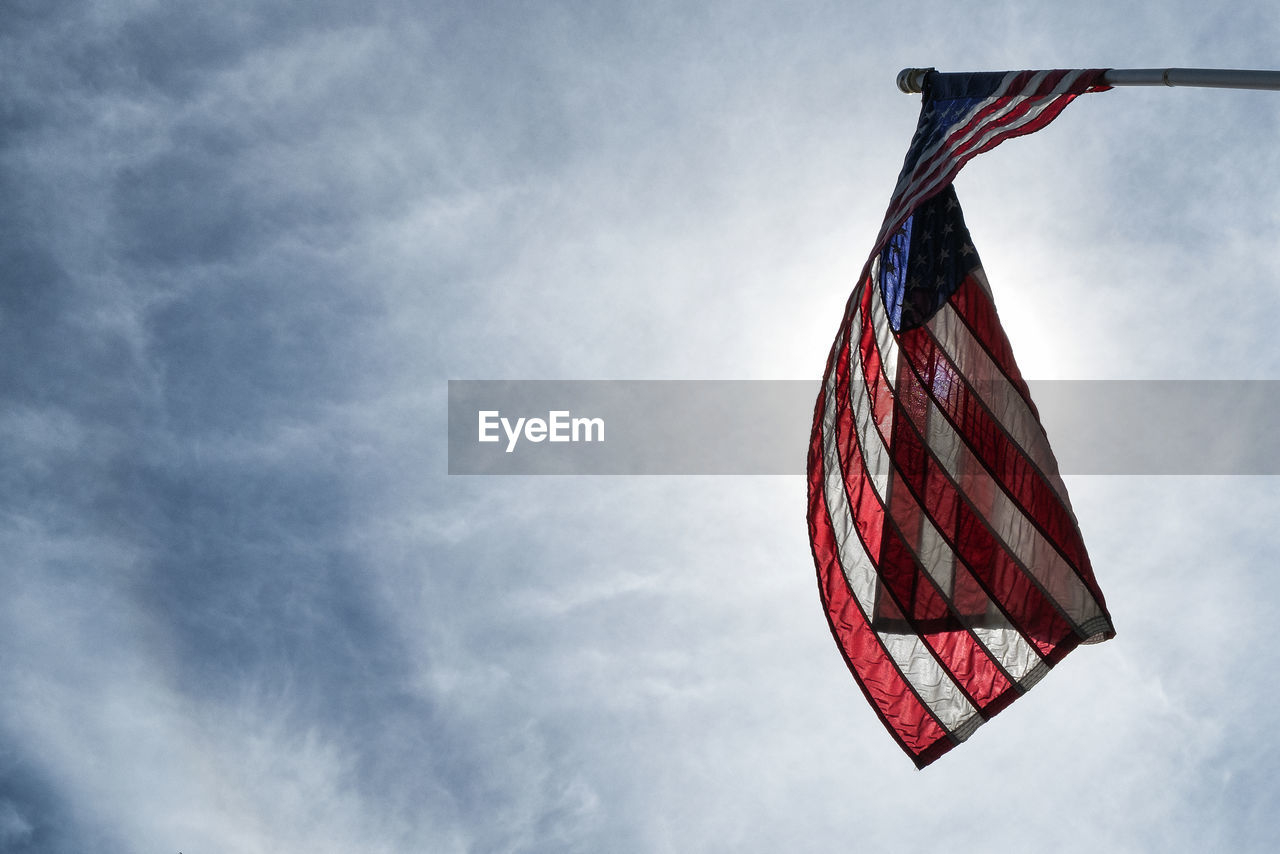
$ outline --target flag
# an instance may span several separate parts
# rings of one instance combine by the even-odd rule
[[[864,694],[899,745],[920,768],[931,763],[1020,696],[1076,646],[1114,637],[1112,622],[1096,580],[1057,464],[992,302],[991,293],[951,182],[966,161],[1008,139],[1047,126],[1078,94],[1105,89],[1100,69],[943,75],[931,71],[925,82],[919,123],[877,240],[850,299],[830,354],[815,410],[808,464],[810,533],[820,592],[834,638]]]

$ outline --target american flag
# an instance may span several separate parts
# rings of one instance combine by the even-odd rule
[[[988,285],[951,183],[965,162],[1008,138],[1042,129],[1080,93],[1104,89],[1101,69],[945,75],[931,72],[926,79],[920,120],[876,244],[852,295],[831,352],[816,407],[808,464],[810,532],[820,591],[834,637],[864,694],[898,743],[920,768],[934,761],[1021,695],[1076,646],[1114,637],[1111,619],[1092,570],[1057,464],[994,308]]]

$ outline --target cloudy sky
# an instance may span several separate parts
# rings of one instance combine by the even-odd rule
[[[1280,15],[1270,3],[1033,4],[957,2],[541,2],[6,0],[0,18],[0,850],[23,852],[377,852],[1270,851],[1280,842],[1275,617],[1280,600],[1280,480],[1260,476],[1071,476],[1067,480],[1119,637],[1073,654],[1028,695],[935,766],[918,773],[882,729],[842,663],[821,611],[807,539],[803,477],[470,477],[445,474],[448,379],[790,379],[817,381],[849,290],[877,229],[919,109],[892,81],[904,65],[959,70],[1080,66],[1276,68]],[[1050,128],[974,161],[956,184],[1024,374],[1039,379],[1279,379],[1280,94],[1127,88],[1080,99]]]

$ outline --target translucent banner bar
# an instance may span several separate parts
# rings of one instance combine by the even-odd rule
[[[448,470],[450,474],[695,475],[801,475],[804,471],[818,381],[523,381],[453,380],[448,383]],[[1235,475],[1280,474],[1280,381],[1031,381],[1031,391],[1063,474],[1104,474]]]

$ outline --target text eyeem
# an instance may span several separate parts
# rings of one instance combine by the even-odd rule
[[[605,442],[605,421],[598,417],[573,417],[569,410],[553,410],[548,412],[547,418],[536,417],[511,419],[502,417],[499,410],[480,410],[478,414],[478,441],[482,443],[495,443],[500,441],[499,428],[505,433],[507,442],[505,453],[512,453],[522,437],[531,442]]]

